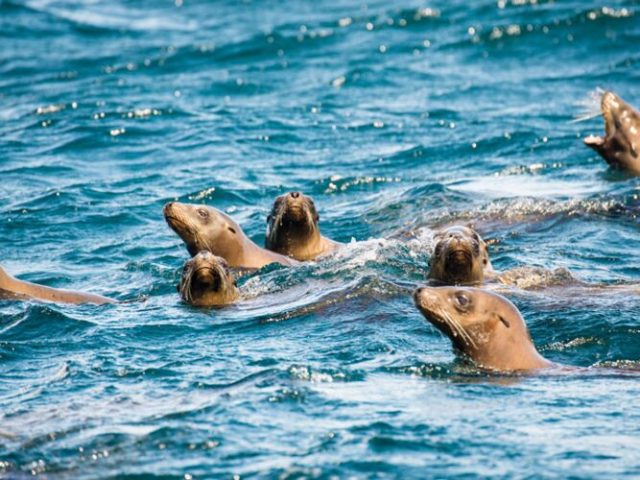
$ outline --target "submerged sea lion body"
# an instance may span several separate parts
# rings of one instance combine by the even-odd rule
[[[455,349],[466,355],[479,367],[499,371],[523,371],[547,368],[555,365],[539,354],[532,342],[526,325],[518,309],[507,299],[497,294],[475,288],[445,287],[424,287],[416,290],[414,294],[415,304],[428,321],[449,337]]]
[[[12,300],[37,300],[56,303],[85,304],[97,304],[116,303],[115,300],[99,295],[72,291],[48,287],[24,281],[19,280],[9,274],[0,266],[0,298]]]
[[[318,224],[319,216],[312,199],[299,192],[290,192],[276,198],[270,214],[267,219],[267,229],[265,247],[270,250],[293,258],[300,261],[312,260],[320,256],[333,252],[340,244],[321,235]]]
[[[481,284],[485,279],[486,273],[493,272],[488,254],[487,245],[476,231],[468,227],[462,226],[452,226],[437,232],[434,238],[436,244],[430,262],[430,268],[427,277],[435,283],[443,285],[468,285]]]
[[[228,266],[227,262],[222,258],[218,257],[207,251],[201,251],[185,263],[178,291],[185,302],[195,306],[222,306],[233,302],[238,298],[239,294],[235,279]]]
[[[600,154],[611,167],[629,171],[640,176],[640,113],[625,102],[613,92],[605,92],[601,101],[601,110],[605,123],[605,137],[591,135],[585,138],[584,143]]]
[[[205,205],[196,205],[171,202],[164,206],[164,215],[167,223],[180,237],[185,243],[189,252],[193,257],[203,250],[225,259],[231,267],[257,269],[272,263],[278,263],[291,267],[296,261],[262,248],[257,245],[246,236],[238,224],[226,214],[212,207]]]

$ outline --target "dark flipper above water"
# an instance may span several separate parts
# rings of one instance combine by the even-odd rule
[[[611,167],[629,171],[640,176],[640,113],[614,93],[609,91],[603,94],[601,102],[601,110],[605,123],[605,136],[590,135],[584,139],[584,143],[602,156]]]

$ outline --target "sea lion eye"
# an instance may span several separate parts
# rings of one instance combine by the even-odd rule
[[[209,215],[208,211],[202,208],[196,209],[199,216],[205,219],[209,217]]]
[[[236,230],[231,227],[228,227],[228,230],[232,232],[234,234],[236,234]]]
[[[469,298],[466,294],[462,292],[458,292],[455,296],[457,303],[462,307],[467,307],[470,302]]]

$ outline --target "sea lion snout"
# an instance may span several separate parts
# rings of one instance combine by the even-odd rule
[[[165,217],[170,214],[173,210],[175,203],[176,202],[169,202],[165,204],[163,208],[163,213]]]
[[[413,295],[416,306],[422,311],[431,312],[436,309],[439,302],[439,298],[436,292],[437,292],[435,288],[425,287],[420,287],[415,290]]]
[[[291,191],[284,198],[282,216],[287,220],[299,222],[305,222],[307,219],[307,211],[311,210],[312,203],[308,197],[298,191]]]
[[[420,287],[415,290],[414,289],[413,296],[414,302],[417,304],[419,300],[420,295],[423,289],[424,288]]]

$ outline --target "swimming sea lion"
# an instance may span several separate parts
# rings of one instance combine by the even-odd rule
[[[518,309],[507,299],[497,294],[475,288],[443,287],[422,287],[415,290],[414,297],[416,305],[423,315],[437,328],[449,337],[455,349],[465,354],[479,367],[499,371],[520,371],[546,368],[555,365],[539,354],[532,342],[525,323]]]
[[[226,261],[222,258],[218,257],[207,251],[201,251],[197,255],[185,262],[181,280],[178,290],[184,302],[197,306],[219,306],[231,303],[238,298],[239,294],[235,280]]]
[[[227,215],[212,207],[205,205],[184,204],[177,202],[170,202],[164,206],[164,215],[167,223],[181,238],[185,243],[190,254],[195,257],[200,251],[205,250],[225,259],[231,267],[237,267],[257,269],[272,263],[278,263],[288,266],[298,263],[294,260],[262,248],[257,245],[246,236],[238,224]]]
[[[0,266],[0,298],[14,300],[30,300],[30,299],[56,303],[84,304],[86,303],[99,305],[109,303],[116,303],[115,300],[99,295],[72,291],[48,287],[24,281],[19,280],[9,274]]]
[[[319,216],[312,199],[299,192],[295,191],[277,197],[273,205],[272,210],[267,219],[267,229],[265,247],[270,250],[293,258],[300,261],[312,260],[321,255],[327,254],[335,250],[340,244],[321,235],[318,224]]]
[[[614,92],[604,92],[601,102],[601,111],[605,121],[605,129],[606,133],[604,137],[590,135],[584,139],[584,143],[600,154],[611,167],[627,170],[640,176],[640,113],[621,99]]]
[[[482,283],[485,278],[485,274],[493,270],[489,259],[487,246],[479,234],[469,227],[461,226],[452,226],[439,231],[434,237],[436,244],[430,262],[430,268],[428,274],[428,278],[439,284],[448,285],[469,285]]]

